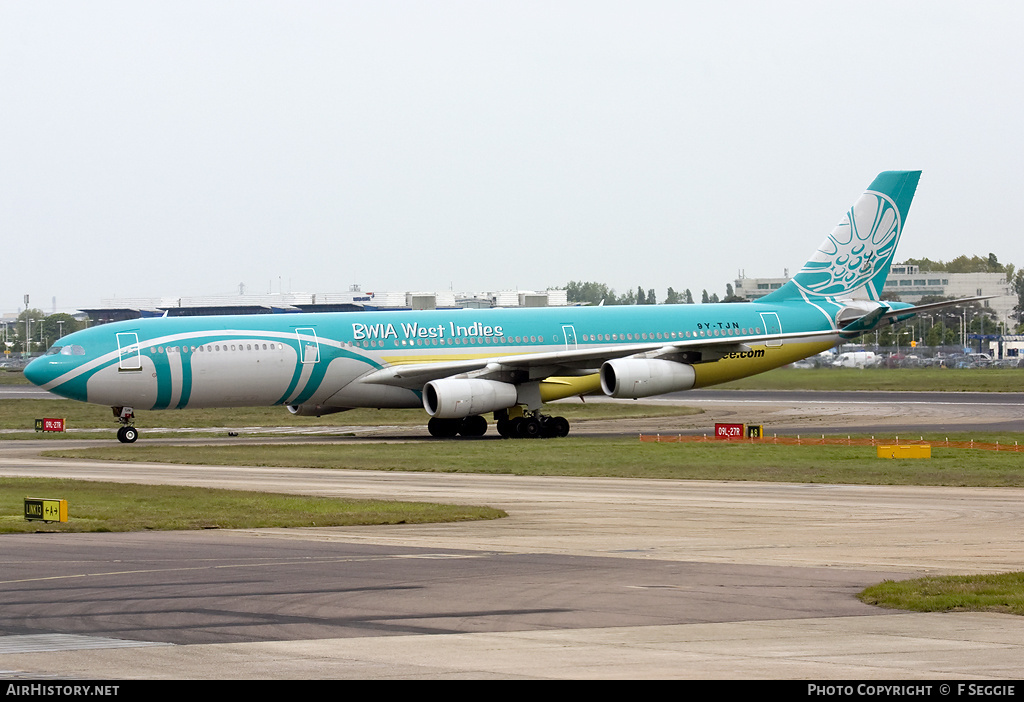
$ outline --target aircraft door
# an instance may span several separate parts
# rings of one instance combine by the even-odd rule
[[[760,315],[764,324],[766,333],[769,334],[781,334],[782,330],[781,323],[777,313],[773,312],[762,312]],[[782,347],[783,343],[781,339],[766,342],[767,347],[775,348]]]
[[[296,328],[296,333],[299,345],[301,362],[304,364],[314,364],[318,362],[320,353],[318,340],[314,328]]]
[[[118,371],[138,371],[142,370],[141,357],[137,333],[117,333],[116,337],[119,350],[119,360]]]
[[[575,350],[577,347],[577,341],[576,332],[573,325],[563,325],[562,328],[565,340],[565,346],[566,350]]]

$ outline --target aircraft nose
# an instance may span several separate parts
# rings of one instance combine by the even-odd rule
[[[33,360],[24,368],[23,373],[26,379],[33,384],[37,386],[42,386],[51,379],[52,373],[50,370],[48,362],[45,356]]]

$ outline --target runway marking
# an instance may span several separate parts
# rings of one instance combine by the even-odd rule
[[[402,554],[366,557],[308,558],[297,560],[271,561],[262,560],[250,563],[202,565],[198,566],[125,570],[46,576],[6,580],[0,580],[0,585],[100,577],[167,572],[181,572],[207,570],[299,565],[321,565],[327,563],[363,562],[395,560],[438,559],[464,559],[485,557],[489,554],[471,553],[461,554],[430,553],[426,554]]]
[[[56,634],[47,634],[16,635],[0,636],[0,654],[30,653],[90,649],[132,648],[137,647],[170,646],[175,644],[159,642],[139,641],[70,634]]]

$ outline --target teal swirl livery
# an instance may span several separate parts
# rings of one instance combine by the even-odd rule
[[[113,407],[122,425],[118,435],[123,442],[135,441],[134,411],[198,408],[283,405],[296,415],[320,415],[360,407],[423,407],[429,416],[428,429],[433,436],[480,436],[488,430],[487,414],[495,419],[498,433],[508,437],[565,436],[570,429],[566,419],[542,412],[546,402],[571,396],[601,393],[618,398],[639,398],[707,386],[766,371],[821,352],[841,341],[933,308],[963,301],[916,306],[879,300],[921,172],[899,171],[881,173],[847,212],[804,267],[785,286],[756,302],[735,304],[335,313],[142,319],[99,326],[64,337],[24,371],[31,382],[61,396]]]

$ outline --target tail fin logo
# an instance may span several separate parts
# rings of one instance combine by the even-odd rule
[[[846,296],[867,285],[869,298],[877,300],[879,292],[872,283],[880,272],[883,284],[898,242],[901,228],[900,212],[894,201],[886,195],[878,192],[868,191],[863,194],[814,255],[794,277],[793,282],[805,293],[816,296]]]

